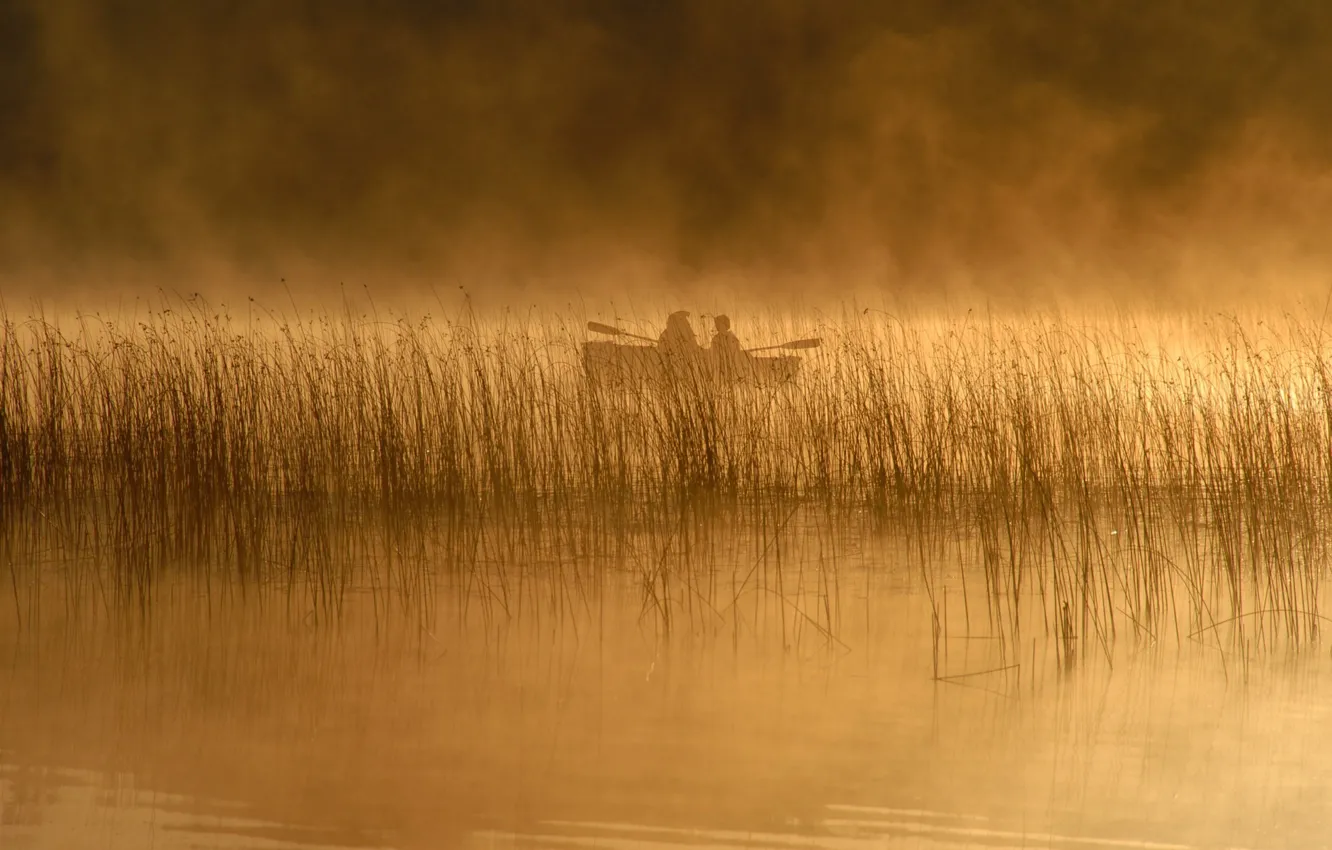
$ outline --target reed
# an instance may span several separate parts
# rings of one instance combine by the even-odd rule
[[[579,588],[608,565],[637,562],[650,606],[668,619],[664,600],[721,602],[706,576],[662,568],[662,553],[687,550],[700,512],[771,530],[792,510],[816,512],[828,529],[868,516],[855,533],[908,534],[923,555],[957,544],[978,564],[991,626],[1008,640],[1036,628],[1072,651],[1107,653],[1119,637],[1215,636],[1222,622],[1245,624],[1255,634],[1309,643],[1317,639],[1325,528],[1332,497],[1332,343],[1312,321],[1150,320],[895,318],[868,312],[821,319],[786,331],[825,339],[790,386],[731,388],[689,371],[641,387],[610,387],[586,380],[577,360],[582,323],[558,316],[489,322],[362,318],[344,315],[238,321],[193,300],[128,322],[4,317],[0,346],[0,534],[14,596],[42,570],[40,552],[105,598],[145,600],[164,575],[195,573],[234,593],[269,583],[310,588],[329,612],[353,585],[422,599],[439,578],[486,581],[482,604],[499,616],[518,603],[525,569],[566,570]],[[835,620],[830,594],[819,627],[832,632]]]

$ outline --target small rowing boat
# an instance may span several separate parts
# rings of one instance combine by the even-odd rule
[[[758,354],[778,350],[799,350],[817,348],[822,342],[818,339],[806,339],[741,351],[732,334],[732,345],[724,348],[717,344],[705,349],[698,345],[684,320],[688,314],[682,311],[672,315],[667,329],[660,341],[597,322],[588,322],[587,328],[594,332],[651,343],[646,345],[608,341],[590,341],[582,344],[582,359],[585,372],[589,380],[612,386],[656,385],[663,386],[684,381],[704,381],[725,386],[772,386],[790,383],[800,371],[801,360],[798,356],[785,354]],[[722,329],[729,330],[728,319]]]

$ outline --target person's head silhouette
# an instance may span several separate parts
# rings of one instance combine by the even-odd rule
[[[714,323],[715,327],[718,332],[725,332],[730,330],[731,323],[729,317],[725,315],[719,315],[714,318]]]
[[[668,316],[666,326],[659,338],[659,344],[669,349],[690,350],[699,346],[694,330],[688,320],[689,313],[685,311],[676,311]]]

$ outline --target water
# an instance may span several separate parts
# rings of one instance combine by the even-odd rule
[[[641,566],[588,578],[530,570],[499,605],[501,579],[472,575],[441,587],[431,606],[388,607],[368,590],[351,590],[337,618],[329,617],[300,592],[222,590],[181,581],[157,588],[149,615],[124,611],[51,580],[32,606],[33,588],[19,588],[20,605],[0,605],[0,846],[7,848],[272,848],[353,847],[440,848],[1316,847],[1328,844],[1332,791],[1332,671],[1325,649],[1247,645],[1241,640],[1127,640],[1068,659],[1040,625],[1001,641],[988,623],[973,574],[967,613],[955,569],[931,591],[949,590],[945,625],[937,640],[929,593],[905,546],[864,540],[832,548],[808,534],[772,567],[733,547],[706,571],[674,571],[666,585]]]

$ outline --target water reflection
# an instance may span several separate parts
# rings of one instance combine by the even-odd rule
[[[865,850],[890,844],[895,847],[1000,848],[1038,847],[1055,848],[1131,848],[1135,850],[1190,850],[1194,845],[1124,838],[1066,835],[998,829],[992,826],[989,818],[940,812],[840,805],[828,805],[828,817],[811,827],[826,834],[772,833],[651,827],[633,824],[549,821],[539,825],[544,831],[527,834],[482,832],[473,835],[473,848],[652,848],[656,850],[675,848],[807,848],[811,850]]]
[[[1317,847],[1332,800],[1332,750],[1325,744],[1332,694],[1322,655],[1300,647],[1247,649],[1239,624],[1218,624],[1200,640],[1123,632],[1104,648],[1065,647],[1037,586],[1005,599],[1005,613],[1020,612],[1026,632],[993,617],[987,585],[965,569],[965,549],[923,546],[841,521],[842,538],[796,516],[780,536],[695,529],[655,556],[632,552],[623,569],[582,572],[575,553],[559,568],[501,561],[442,581],[428,604],[393,614],[375,588],[348,588],[335,618],[315,617],[310,599],[278,587],[227,592],[183,580],[157,585],[149,608],[127,612],[52,581],[21,590],[23,606],[0,606],[0,844],[8,847],[883,847]]]
[[[91,848],[95,847],[224,848],[259,850],[266,848],[335,848],[380,846],[371,837],[262,820],[247,816],[248,804],[179,795],[138,787],[134,775],[18,764],[14,753],[0,753],[0,833],[6,848]]]

